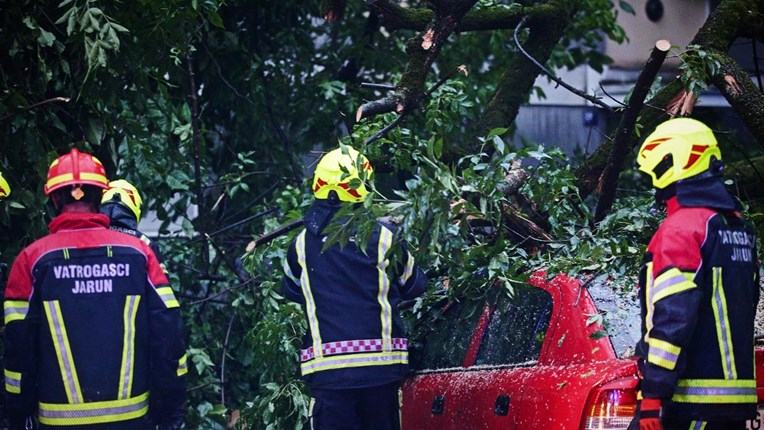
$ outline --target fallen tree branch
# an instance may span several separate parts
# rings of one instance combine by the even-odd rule
[[[386,98],[371,101],[363,104],[357,109],[356,116],[356,122],[359,122],[361,119],[370,117],[389,112],[399,111],[400,101],[397,97],[384,97]]]
[[[608,105],[601,101],[599,97],[589,95],[573,87],[555,75],[524,50],[518,38],[518,33],[521,27],[525,25],[528,20],[528,15],[523,17],[515,28],[513,35],[514,42],[519,50],[525,57],[539,68],[542,72],[559,85],[562,86],[574,94],[587,100],[594,104],[610,111],[613,110]]]
[[[622,170],[626,156],[630,151],[629,142],[640,112],[654,80],[671,46],[670,42],[666,40],[658,40],[646,63],[638,77],[628,104],[622,116],[613,141],[610,154],[602,175],[599,187],[601,192],[597,204],[594,217],[596,223],[602,220],[610,210],[615,198],[619,175]]]

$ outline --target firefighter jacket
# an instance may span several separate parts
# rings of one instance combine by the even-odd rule
[[[685,207],[674,197],[667,202],[667,216],[650,242],[640,277],[641,318],[642,336],[636,348],[642,375],[641,388],[643,398],[658,398],[663,400],[663,412],[666,417],[681,420],[727,421],[753,418],[756,414],[757,398],[754,369],[754,319],[759,297],[759,271],[753,229],[736,212],[716,210],[705,207]]]
[[[185,387],[186,361],[183,323],[179,311],[179,304],[153,252],[139,239],[110,230],[108,218],[100,213],[62,213],[49,224],[51,234],[36,241],[22,251],[13,263],[6,286],[4,307],[5,345],[4,369],[7,410],[12,420],[36,415],[44,429],[148,429],[151,421],[159,423],[182,420]]]
[[[302,304],[309,325],[300,354],[301,377],[312,387],[319,389],[340,389],[374,387],[401,380],[408,369],[408,346],[398,308],[401,299],[413,299],[423,293],[426,287],[426,276],[415,266],[413,258],[403,245],[395,242],[392,227],[379,223],[373,231],[363,250],[352,241],[344,246],[336,243],[322,251],[326,238],[322,232],[337,208],[325,200],[317,200],[304,218],[306,226],[291,243],[284,265],[283,293],[288,299]],[[399,247],[399,254],[392,252],[394,247]]]
[[[108,201],[100,206],[100,212],[110,218],[110,229],[134,236],[140,239],[149,245],[154,252],[161,264],[163,264],[163,258],[157,243],[152,240],[138,229],[138,225],[134,213],[123,204],[116,202]]]

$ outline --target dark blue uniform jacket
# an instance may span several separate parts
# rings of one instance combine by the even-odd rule
[[[392,227],[379,223],[367,243],[364,252],[352,241],[343,247],[336,243],[322,252],[326,237],[320,234],[335,213],[336,207],[323,200],[317,200],[305,217],[306,225],[290,245],[284,267],[285,274],[283,290],[286,297],[303,305],[308,325],[301,352],[301,372],[305,381],[314,388],[333,389],[372,387],[398,381],[406,374],[408,362],[407,341],[397,307],[401,300],[417,297],[426,290],[426,278],[404,246],[395,241]],[[400,253],[393,253],[394,247],[399,247]],[[392,261],[393,256],[399,256],[398,261]]]

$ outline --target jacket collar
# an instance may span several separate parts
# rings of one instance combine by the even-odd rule
[[[51,233],[67,230],[98,229],[108,229],[110,224],[108,217],[99,213],[71,213],[67,212],[59,215],[52,220],[49,225],[49,229]]]

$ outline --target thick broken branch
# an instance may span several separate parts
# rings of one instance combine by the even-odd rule
[[[515,7],[505,8],[488,8],[471,11],[464,16],[457,29],[458,32],[483,31],[494,30],[513,29],[525,14],[533,14],[540,6],[524,7],[517,4]],[[387,0],[367,0],[369,7],[377,11],[381,19],[381,23],[388,31],[403,30],[423,31],[436,15],[429,9],[420,9],[404,8]]]
[[[612,146],[610,155],[600,182],[601,195],[598,200],[595,213],[595,222],[601,221],[610,210],[615,198],[619,175],[623,167],[626,156],[630,152],[629,138],[632,134],[639,114],[645,99],[671,46],[670,42],[666,40],[658,40],[643,69],[639,75],[628,104],[621,118]]]
[[[751,80],[747,72],[740,67],[730,56],[720,54],[722,62],[719,72],[711,78],[711,83],[716,86],[734,110],[741,118],[762,147],[764,143],[765,130],[763,124],[763,113],[764,107],[763,96],[756,84]]]
[[[385,98],[368,102],[361,105],[357,110],[355,118],[357,122],[364,118],[370,117],[384,113],[396,111],[401,111],[397,106],[400,106],[400,100],[396,97],[385,97]]]

